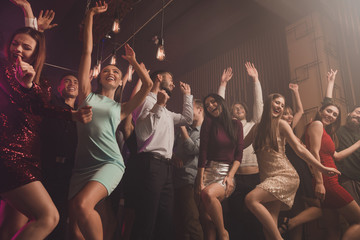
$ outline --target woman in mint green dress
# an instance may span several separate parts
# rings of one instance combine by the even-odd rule
[[[140,65],[136,60],[134,52],[129,45],[125,45],[125,51],[126,55],[122,57],[128,61],[134,68],[142,82],[142,86],[139,92],[127,103],[122,105],[114,100],[115,90],[122,85],[121,79],[122,75],[121,71],[114,65],[108,65],[101,70],[99,77],[99,88],[96,93],[92,92],[90,78],[91,56],[93,44],[92,34],[93,16],[107,11],[107,3],[98,2],[95,7],[91,8],[88,12],[85,19],[83,52],[81,58],[79,70],[79,97],[78,95],[79,106],[91,105],[93,114],[91,123],[85,124],[77,124],[78,136],[78,144],[73,174],[71,180],[69,193],[70,205],[70,224],[71,230],[77,239],[81,238],[90,239],[103,239],[103,230],[100,216],[94,208],[97,203],[109,195],[119,183],[122,177],[124,170],[124,163],[118,146],[116,140],[115,132],[121,120],[127,116],[138,106],[142,103],[152,87],[152,82],[144,65]]]

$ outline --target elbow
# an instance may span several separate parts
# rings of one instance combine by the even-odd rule
[[[153,86],[153,82],[150,80],[148,81],[143,82],[143,85],[141,86],[143,86],[148,90],[150,91]]]

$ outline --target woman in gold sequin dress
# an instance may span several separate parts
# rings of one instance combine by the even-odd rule
[[[263,113],[260,123],[254,127],[245,139],[245,147],[252,143],[258,159],[261,183],[252,191],[246,197],[245,202],[250,211],[257,217],[264,227],[264,233],[267,239],[282,239],[277,227],[277,221],[280,210],[291,209],[294,200],[295,194],[299,184],[299,178],[295,170],[285,155],[285,139],[300,157],[320,171],[328,175],[340,174],[336,169],[325,167],[318,162],[313,156],[304,146],[300,144],[288,123],[280,118],[283,113],[285,102],[284,97],[279,94],[270,94],[265,102]]]

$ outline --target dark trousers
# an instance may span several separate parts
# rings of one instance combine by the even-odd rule
[[[150,153],[139,153],[136,162],[137,168],[139,171],[139,186],[138,184],[139,197],[135,211],[136,218],[131,238],[133,240],[169,240],[173,239],[172,221],[173,201],[172,166],[170,162],[164,159],[160,159]]]
[[[235,177],[236,186],[235,190],[231,196],[229,197],[227,202],[229,210],[226,223],[228,231],[229,231],[230,239],[237,239],[258,240],[265,239],[263,233],[262,225],[257,219],[246,207],[244,202],[246,195],[256,187],[260,182],[259,174],[243,175],[236,174]]]
[[[191,183],[186,185],[175,189],[174,208],[174,214],[176,234],[176,240],[203,240],[203,231],[200,223],[199,216],[199,210],[194,198],[194,187]]]

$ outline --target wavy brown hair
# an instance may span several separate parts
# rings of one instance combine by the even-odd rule
[[[262,116],[259,124],[258,124],[253,145],[255,152],[257,152],[267,147],[277,152],[279,151],[278,143],[277,140],[279,128],[279,122],[281,118],[282,112],[278,117],[274,118],[272,114],[272,101],[277,98],[281,98],[285,99],[281,94],[277,93],[273,93],[268,96],[264,103],[264,107]]]

